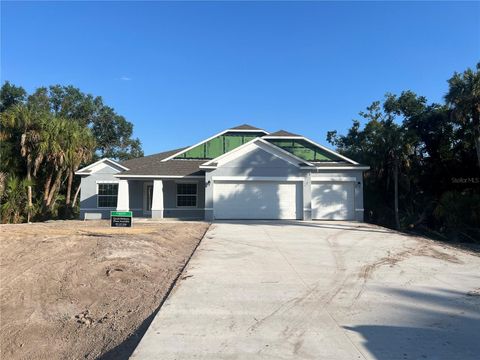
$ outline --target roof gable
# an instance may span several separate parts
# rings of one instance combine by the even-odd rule
[[[282,130],[278,131],[278,132],[264,136],[264,139],[281,148],[307,161],[316,162],[336,162],[347,161],[348,163],[358,165],[358,163],[334,151],[311,140],[303,136],[292,134]]]
[[[89,175],[94,173],[102,169],[106,166],[112,168],[118,172],[129,170],[127,167],[115,161],[108,158],[103,158],[83,168],[76,171],[75,174],[78,175]]]
[[[342,161],[342,159],[334,154],[328,152],[310,143],[303,139],[293,139],[283,138],[281,139],[268,139],[268,141],[274,145],[279,147],[288,152],[295,155],[304,160],[314,162],[335,162]]]
[[[208,160],[213,159],[233,150],[238,147],[256,138],[266,135],[267,134],[264,130],[244,129],[229,129],[220,133],[197,144],[176,153],[171,156],[164,159],[163,161],[168,161],[172,159],[188,159],[199,160],[197,159]]]
[[[314,166],[310,163],[293,155],[261,138],[256,138],[247,143],[244,144],[229,152],[222,155],[203,164],[200,168],[208,168],[221,166],[229,162],[246,155],[250,152],[259,149],[261,149],[276,157],[281,159],[297,167],[304,166]]]

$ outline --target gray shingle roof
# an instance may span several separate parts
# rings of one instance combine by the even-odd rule
[[[232,130],[255,130],[264,131],[264,130],[247,124],[243,124],[238,126],[230,128]]]
[[[166,161],[161,161],[188,147],[184,147],[160,153],[124,161],[120,164],[130,169],[119,174],[120,175],[142,175],[175,176],[202,176],[205,172],[198,167],[209,160],[174,159]],[[312,162],[312,164],[318,167],[324,167],[363,166],[363,165],[356,165],[346,162]],[[301,136],[282,130],[280,130],[269,135],[270,136]],[[262,130],[249,125],[245,124],[231,129],[242,130]]]
[[[134,167],[138,164],[143,163],[146,161],[153,162],[151,161],[162,160],[170,156],[187,148],[188,147],[182,147],[184,148],[180,148],[150,155],[123,161],[120,164],[128,168],[130,168]]]
[[[123,163],[120,164],[130,169],[129,170],[122,172],[121,175],[157,175],[180,176],[199,176],[204,174],[204,171],[199,169],[199,166],[207,160],[189,160],[185,159],[179,160],[169,160],[162,163],[162,160],[186,148],[177,149],[147,156],[133,159],[122,162]]]
[[[295,136],[297,137],[302,135],[294,134],[284,130],[279,130],[273,133],[271,133],[267,136],[282,137],[290,137]]]

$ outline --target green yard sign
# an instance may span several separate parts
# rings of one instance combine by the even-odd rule
[[[132,211],[111,211],[111,227],[131,227],[132,225]]]
[[[121,216],[132,217],[132,211],[111,211],[111,216]]]

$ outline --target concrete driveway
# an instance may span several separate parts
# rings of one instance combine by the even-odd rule
[[[212,225],[191,261],[184,275],[154,320],[132,357],[136,359],[421,359],[478,359],[480,352],[480,258],[470,253],[418,238],[401,235],[383,228],[364,224],[341,222],[223,222]]]

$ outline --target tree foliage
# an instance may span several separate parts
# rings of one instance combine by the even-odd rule
[[[480,237],[480,164],[478,160],[478,123],[476,118],[479,107],[479,65],[475,71],[470,69],[461,74],[456,74],[448,81],[449,87],[445,104],[428,103],[427,99],[408,90],[396,95],[387,93],[382,101],[374,101],[364,112],[360,112],[361,120],[354,120],[352,126],[345,135],[339,135],[335,130],[328,133],[327,140],[338,148],[339,152],[371,167],[365,175],[365,216],[367,221],[397,228],[424,231],[434,231],[442,236],[451,236],[469,240]]]
[[[0,183],[2,210],[2,221],[29,221],[33,218],[40,219],[60,216],[70,217],[75,209],[72,200],[72,193],[78,194],[79,181],[74,175],[76,170],[99,157],[108,157],[121,160],[143,155],[140,140],[132,138],[133,125],[109,107],[103,104],[102,99],[82,92],[72,86],[59,86],[41,87],[28,96],[24,89],[6,82],[0,90],[1,107],[0,138],[1,142]]]

